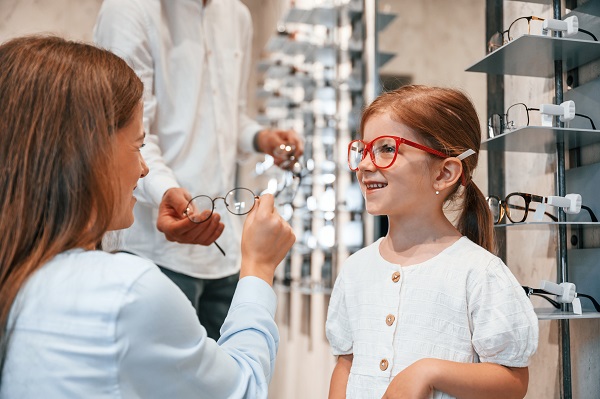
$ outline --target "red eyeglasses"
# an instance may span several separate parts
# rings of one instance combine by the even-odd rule
[[[448,158],[449,156],[439,151],[397,136],[380,136],[369,142],[365,142],[361,140],[355,140],[351,142],[348,147],[348,162],[349,168],[353,171],[357,171],[361,161],[369,154],[372,162],[379,169],[385,169],[390,167],[395,161],[397,157],[400,145],[404,144],[427,152],[442,158]]]

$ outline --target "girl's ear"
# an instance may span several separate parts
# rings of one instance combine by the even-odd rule
[[[450,157],[441,160],[438,165],[437,172],[434,182],[434,188],[439,191],[441,191],[447,188],[454,186],[456,182],[460,179],[463,171],[462,162],[458,158],[454,157]]]

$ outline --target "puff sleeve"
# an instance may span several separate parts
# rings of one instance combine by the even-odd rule
[[[509,367],[526,367],[537,348],[539,332],[537,318],[531,303],[525,294],[521,286],[505,264],[500,259],[496,258],[469,283],[468,304],[470,312],[470,320],[472,332],[472,344],[479,357],[481,362],[488,362],[500,364]]]
[[[336,356],[341,355],[345,355],[353,353],[353,342],[348,314],[346,304],[345,295],[344,272],[342,270],[337,279],[332,292],[326,322],[326,335],[331,347],[332,354]]]

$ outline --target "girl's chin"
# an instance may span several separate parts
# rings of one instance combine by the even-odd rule
[[[379,208],[377,207],[372,207],[366,206],[366,209],[367,213],[373,216],[386,216],[387,214]]]

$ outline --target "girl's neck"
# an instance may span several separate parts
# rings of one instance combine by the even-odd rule
[[[386,260],[403,266],[421,263],[437,255],[457,241],[462,236],[457,230],[443,214],[439,215],[434,215],[424,218],[420,217],[406,218],[389,218],[389,229],[387,234],[380,247],[380,253]]]

